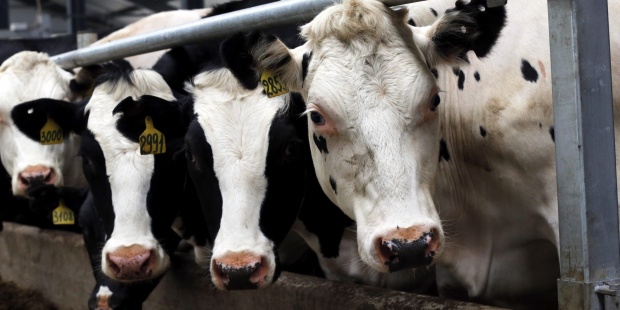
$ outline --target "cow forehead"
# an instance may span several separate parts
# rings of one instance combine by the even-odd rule
[[[44,54],[29,52],[23,52],[15,55],[5,61],[0,68],[0,105],[3,109],[9,111],[13,106],[23,102],[43,98],[62,99],[66,97],[70,97],[69,83],[73,76],[72,74],[63,70],[55,64]]]
[[[203,73],[195,78],[194,82],[195,86],[190,90],[194,98],[194,108],[198,122],[203,129],[213,152],[215,166],[246,163],[245,170],[253,170],[262,175],[265,166],[269,141],[268,136],[273,121],[285,104],[286,95],[274,98],[268,98],[263,94],[261,89],[245,90],[227,69],[222,69],[211,72]]]
[[[135,70],[129,73],[131,84],[119,77],[115,80],[106,81],[95,88],[91,98],[86,106],[85,111],[89,115],[87,127],[93,134],[100,145],[108,163],[108,157],[113,154],[124,153],[135,153],[139,154],[139,144],[125,137],[116,127],[116,123],[121,116],[121,113],[113,114],[114,109],[124,98],[131,97],[136,100],[145,95],[155,96],[170,101],[175,100],[171,90],[160,75],[153,71],[149,70]]]

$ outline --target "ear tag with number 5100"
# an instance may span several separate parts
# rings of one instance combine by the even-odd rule
[[[63,132],[59,125],[48,115],[47,117],[47,121],[40,131],[40,144],[44,145],[48,145],[59,144],[63,142]]]
[[[74,213],[72,210],[65,206],[62,200],[59,201],[59,206],[55,209],[54,209],[52,213],[53,217],[53,224],[56,225],[71,225],[75,224],[75,220]]]
[[[161,154],[166,152],[166,145],[165,138],[164,134],[159,131],[154,127],[152,118],[148,115],[145,119],[146,128],[144,132],[140,135],[139,139],[140,147],[140,151],[141,155]]]
[[[264,70],[260,78],[262,84],[265,92],[269,98],[271,98],[285,94],[289,92],[289,90],[285,82],[283,82],[279,76],[273,74],[273,72],[269,70]]]

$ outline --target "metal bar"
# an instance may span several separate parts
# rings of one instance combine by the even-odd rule
[[[559,309],[604,309],[604,298],[595,292],[595,286],[607,283],[617,283],[620,278],[620,242],[618,225],[617,183],[616,178],[610,54],[607,0],[548,0],[548,7],[552,70],[559,215],[561,278],[558,282],[559,288]]]
[[[66,0],[67,30],[68,34],[76,34],[80,31],[84,30],[86,25],[85,16],[85,4],[84,0]]]
[[[0,29],[9,29],[10,22],[9,15],[9,0],[0,0]]]
[[[181,9],[187,9],[185,10],[194,9],[199,9],[204,7],[204,1],[202,0],[181,0]]]
[[[247,9],[210,17],[187,25],[179,26],[147,34],[119,40],[103,45],[91,47],[54,56],[52,60],[65,69],[88,65],[169,48],[180,45],[218,38],[233,34],[237,32],[248,31],[263,28],[309,21],[326,7],[334,4],[334,0],[291,0],[276,2]],[[391,5],[396,5],[420,1],[422,0],[387,0],[382,2]]]

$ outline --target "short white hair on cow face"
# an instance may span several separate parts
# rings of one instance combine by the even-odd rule
[[[20,179],[20,174],[32,169],[43,169],[49,172],[49,183],[58,186],[81,186],[85,185],[79,161],[74,160],[79,146],[79,138],[72,134],[66,143],[54,145],[42,145],[28,138],[15,127],[10,116],[11,109],[17,105],[24,102],[42,98],[63,99],[75,99],[69,87],[73,75],[52,62],[46,54],[28,51],[18,53],[6,60],[0,67],[0,146],[0,158],[4,167],[12,178],[12,190],[14,195],[26,196],[27,186]]]
[[[129,96],[136,100],[145,95],[149,95],[170,101],[175,101],[170,88],[159,74],[150,70],[135,70],[128,73],[129,82],[121,79],[114,81],[105,82],[95,88],[91,98],[85,108],[85,113],[89,113],[87,127],[94,136],[102,150],[111,191],[111,196],[114,213],[114,230],[103,248],[102,271],[106,274],[111,275],[108,264],[108,254],[137,245],[154,253],[158,256],[151,277],[156,277],[164,272],[169,264],[169,257],[154,237],[151,228],[151,221],[147,208],[147,198],[155,166],[155,160],[154,155],[141,155],[139,143],[131,140],[125,136],[116,127],[117,121],[122,117],[122,113],[113,113],[115,107],[124,99]]]
[[[251,50],[260,68],[269,68],[281,76],[293,90],[301,92],[306,100],[312,156],[318,178],[324,191],[347,215],[356,220],[360,256],[367,264],[380,271],[396,270],[403,267],[393,262],[398,247],[408,247],[419,241],[418,254],[416,265],[428,264],[441,247],[443,236],[440,220],[431,196],[438,161],[439,121],[434,110],[433,101],[439,90],[421,52],[414,43],[411,30],[406,23],[407,10],[394,11],[377,1],[349,0],[326,9],[302,29],[301,34],[307,41],[306,45],[290,51],[281,42],[268,39]],[[404,260],[408,254],[401,254],[400,259]]]
[[[221,289],[226,289],[218,275],[216,264],[224,262],[238,264],[258,258],[265,273],[257,283],[257,287],[263,287],[273,282],[276,267],[275,244],[260,229],[261,207],[267,193],[268,180],[265,175],[269,142],[269,132],[273,121],[278,112],[283,110],[288,99],[288,95],[270,99],[264,95],[261,88],[250,90],[244,88],[228,69],[224,68],[201,73],[195,77],[192,85],[188,85],[187,89],[194,99],[194,111],[212,151],[214,172],[217,177],[223,204],[219,231],[214,241],[211,268],[211,274],[215,285]]]

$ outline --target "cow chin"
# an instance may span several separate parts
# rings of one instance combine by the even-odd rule
[[[105,275],[114,280],[129,283],[152,280],[161,276],[166,272],[170,265],[170,257],[165,252],[161,246],[154,241],[143,244],[136,243],[129,245],[109,246],[111,239],[102,250],[102,270]]]

